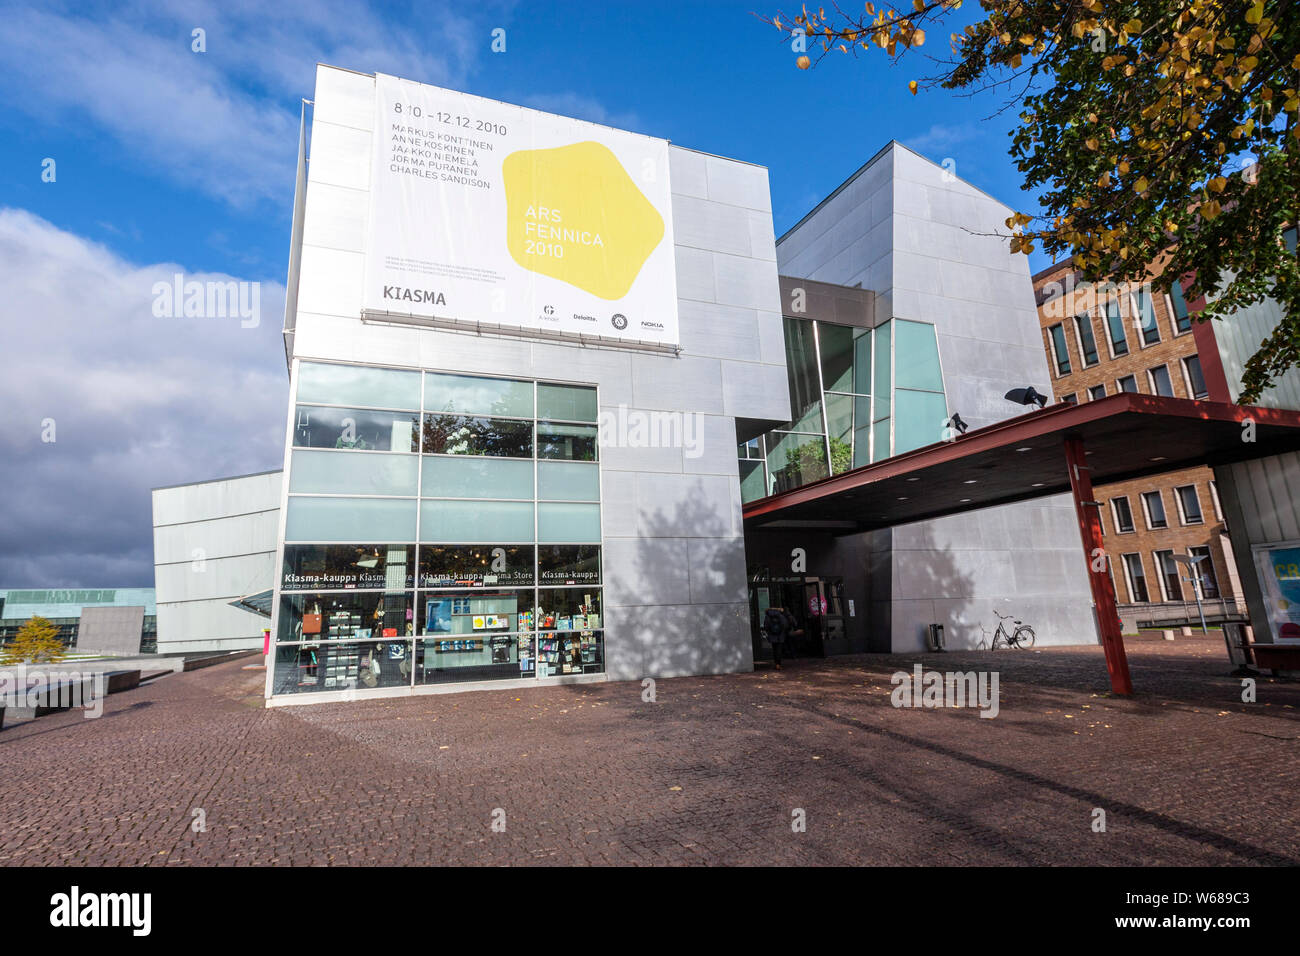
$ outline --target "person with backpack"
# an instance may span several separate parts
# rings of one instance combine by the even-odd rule
[[[790,616],[782,607],[768,607],[764,617],[763,630],[772,648],[775,668],[780,671],[784,645],[792,630],[792,620]]]

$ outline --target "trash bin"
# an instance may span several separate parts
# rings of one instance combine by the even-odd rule
[[[933,652],[944,652],[944,625],[939,623],[933,623],[928,626],[927,641],[928,649]]]

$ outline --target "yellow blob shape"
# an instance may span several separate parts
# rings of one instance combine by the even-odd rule
[[[527,270],[561,280],[608,301],[626,296],[643,265],[665,234],[664,219],[639,189],[612,152],[602,144],[589,141],[556,148],[518,151],[507,156],[502,164],[507,203],[507,246],[514,261]]]

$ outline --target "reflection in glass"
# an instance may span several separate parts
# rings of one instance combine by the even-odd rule
[[[595,544],[574,545],[541,545],[538,550],[538,566],[539,584],[547,585],[566,584],[600,584],[600,546]]]
[[[768,450],[768,470],[771,487],[769,493],[780,493],[828,476],[826,457],[825,437],[820,434],[800,434],[774,431],[767,434],[766,443]]]
[[[423,451],[427,454],[444,454],[524,458],[532,457],[532,422],[456,415],[425,415],[423,435]]]
[[[537,424],[538,458],[576,461],[595,461],[597,457],[598,429],[595,425],[560,424],[540,420]]]
[[[392,639],[277,646],[274,659],[273,694],[286,694],[409,686],[411,679],[413,641],[407,639]]]
[[[474,587],[531,586],[534,582],[534,547],[521,545],[420,545],[419,582],[421,587]]]
[[[295,415],[294,447],[300,447],[411,452],[415,450],[415,433],[418,416],[413,413],[368,410],[352,408],[332,408],[298,405]]]
[[[822,366],[823,387],[826,391],[849,392],[867,394],[870,390],[871,358],[871,334],[868,329],[834,325],[822,322],[817,325]]]
[[[820,431],[823,426],[821,415],[820,388],[813,323],[786,317],[784,321],[789,385],[791,401],[791,421],[789,431]]]
[[[408,589],[413,587],[413,570],[414,548],[409,545],[351,545],[289,544],[285,546],[281,590],[376,589]]]
[[[739,464],[742,496],[742,502],[747,503],[767,496],[766,477],[762,461],[748,460],[741,460]]]
[[[342,593],[307,592],[282,595],[278,641],[283,642],[302,642],[311,643],[409,637],[413,634],[413,597],[409,591],[383,593],[358,591]]]
[[[526,418],[533,418],[533,386],[531,382],[438,373],[426,373],[424,408],[432,412],[451,413],[474,416],[504,416]]]
[[[417,410],[420,406],[420,373],[401,370],[303,362],[298,367],[297,401],[339,405],[354,405],[384,408]]]

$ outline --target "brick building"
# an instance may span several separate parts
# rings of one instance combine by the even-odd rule
[[[1033,279],[1055,401],[1079,403],[1126,391],[1199,399],[1210,397],[1192,322],[1180,289],[1169,295],[1155,293],[1147,286],[1082,284],[1067,261],[1039,272]],[[1245,609],[1235,560],[1211,468],[1199,467],[1097,488],[1106,547],[1125,631],[1135,630],[1140,622],[1162,623],[1196,618],[1194,587],[1185,568],[1173,560],[1175,554],[1208,558],[1198,564],[1206,615]]]

